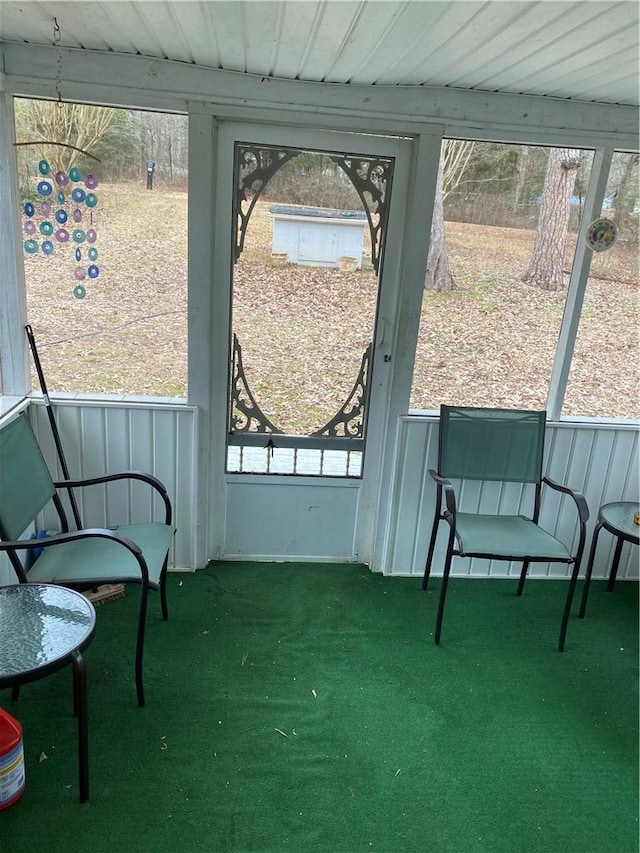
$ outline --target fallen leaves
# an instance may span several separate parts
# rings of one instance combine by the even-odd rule
[[[158,190],[149,193],[140,185],[103,186],[98,230],[101,274],[88,288],[84,301],[72,298],[74,264],[64,254],[26,256],[28,318],[34,329],[50,390],[185,397],[187,380],[186,193]],[[410,405],[414,409],[434,409],[442,403],[544,407],[566,294],[546,292],[521,282],[535,236],[531,230],[446,222],[451,266],[461,289],[445,294],[425,293]],[[234,329],[240,334],[247,378],[265,414],[284,429],[307,432],[324,424],[344,402],[358,373],[363,352],[370,341],[377,297],[377,280],[371,269],[349,272],[324,267],[272,266],[269,201],[260,200],[252,213],[243,254],[234,268]],[[566,398],[565,413],[578,415],[639,417],[637,248],[621,244],[593,260],[593,277],[589,279]]]

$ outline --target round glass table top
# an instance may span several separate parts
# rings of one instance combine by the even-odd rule
[[[623,534],[637,540],[640,533],[640,525],[634,522],[634,515],[640,511],[640,505],[633,502],[614,502],[603,505],[600,509],[599,514],[600,520],[616,532]]]
[[[92,635],[95,625],[95,611],[93,605],[80,593],[56,585],[27,583],[0,587],[0,685],[4,681],[10,683],[17,681],[19,676],[35,675],[39,670],[55,668],[55,664],[70,659],[72,653],[85,645]]]

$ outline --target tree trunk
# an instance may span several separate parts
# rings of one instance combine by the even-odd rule
[[[638,164],[640,158],[638,154],[633,153],[627,155],[625,167],[613,197],[614,205],[614,214],[619,229],[621,233],[625,230],[628,224],[630,216],[637,199],[637,185],[636,190],[633,194],[629,194],[629,187],[633,170]]]
[[[445,235],[443,197],[444,160],[441,156],[439,167],[432,220],[430,241],[425,282],[425,289],[436,292],[447,292],[457,287],[449,266]]]
[[[577,171],[580,164],[580,149],[571,149],[551,148],[549,152],[549,156],[542,197],[536,239],[528,269],[522,279],[526,282],[531,283],[547,290],[559,290],[564,288],[563,263],[567,239],[571,203]]]
[[[519,154],[517,166],[517,178],[514,192],[513,207],[513,212],[517,214],[521,203],[527,176],[528,166],[530,155],[530,150],[529,146],[522,146]]]

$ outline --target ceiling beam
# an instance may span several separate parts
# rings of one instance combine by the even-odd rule
[[[306,123],[317,123],[319,114],[343,116],[348,127],[350,117],[370,120],[372,131],[377,129],[376,122],[395,122],[398,133],[411,133],[413,127],[431,123],[445,126],[445,135],[461,135],[517,141],[524,135],[531,141],[552,144],[607,144],[623,150],[638,149],[638,109],[634,107],[522,95],[416,86],[367,86],[293,81],[204,68],[179,62],[130,55],[0,42],[7,90],[19,95],[55,98],[58,83],[64,99],[135,107],[187,111],[189,103],[198,102],[222,113],[225,109],[271,109],[271,121],[278,121],[278,109],[312,116]]]

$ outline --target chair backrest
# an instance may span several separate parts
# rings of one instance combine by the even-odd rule
[[[495,409],[443,406],[440,410],[438,473],[445,478],[527,483],[540,483],[542,475],[546,412],[506,409]]]
[[[0,535],[8,540],[17,540],[56,493],[50,474],[30,424],[26,415],[22,414],[0,430]]]

